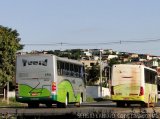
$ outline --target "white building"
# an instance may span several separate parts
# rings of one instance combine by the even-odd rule
[[[115,58],[118,58],[118,55],[108,55],[108,60]]]

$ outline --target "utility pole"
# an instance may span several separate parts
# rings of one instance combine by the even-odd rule
[[[109,80],[108,78],[109,82],[108,81],[109,85],[108,83],[109,86],[109,90],[111,91],[111,68],[112,67],[108,66],[109,75],[108,76]]]
[[[9,82],[7,82],[7,104],[9,104]]]
[[[102,60],[101,62],[102,55],[102,51],[104,51],[100,49],[100,95],[102,98]]]

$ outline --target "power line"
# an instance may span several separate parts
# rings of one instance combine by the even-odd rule
[[[112,42],[106,42],[92,43],[62,43],[64,42],[56,43],[43,43],[29,44],[22,44],[25,45],[42,46],[46,45],[51,46],[60,46],[58,45],[63,46],[87,46],[102,45],[111,45],[116,44],[131,43],[142,43],[155,42],[159,42],[160,40],[160,39],[156,39],[152,40],[130,40],[126,41],[124,40],[123,42],[123,40]]]
[[[127,41],[123,41],[121,42],[128,43],[145,43],[152,42],[156,42],[160,41],[160,39],[156,39],[154,40],[139,40],[141,41],[135,40]]]

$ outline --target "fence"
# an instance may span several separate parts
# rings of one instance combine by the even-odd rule
[[[87,86],[86,89],[87,96],[90,96],[94,98],[98,98],[108,96],[110,96],[110,93],[109,88],[106,88],[102,87],[102,95],[101,97],[100,86]]]

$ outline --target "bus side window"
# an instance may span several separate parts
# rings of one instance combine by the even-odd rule
[[[79,66],[77,65],[75,65],[75,77],[79,77]]]
[[[58,75],[61,75],[61,71],[60,73],[61,68],[60,65],[60,61],[57,61],[57,71]]]
[[[145,70],[145,81],[146,83],[150,83],[150,74],[149,70],[145,69],[144,72]]]
[[[59,63],[60,75],[63,75],[63,62],[59,61]]]
[[[156,83],[155,80],[156,82],[155,76],[155,72],[150,72],[150,74],[151,84],[155,84]]]
[[[70,64],[70,76],[74,76],[74,65],[72,64]]]
[[[84,67],[80,66],[80,77],[83,78],[83,68]]]
[[[83,70],[82,66],[79,66],[79,77],[82,77],[83,73],[82,70]]]
[[[66,71],[65,73],[68,77],[69,75],[69,71],[70,73],[69,68],[69,63],[66,62],[65,65],[65,71]]]
[[[63,75],[66,75],[66,63],[64,61],[63,66]]]
[[[157,77],[155,71],[153,74],[153,84],[156,84],[157,80]]]

